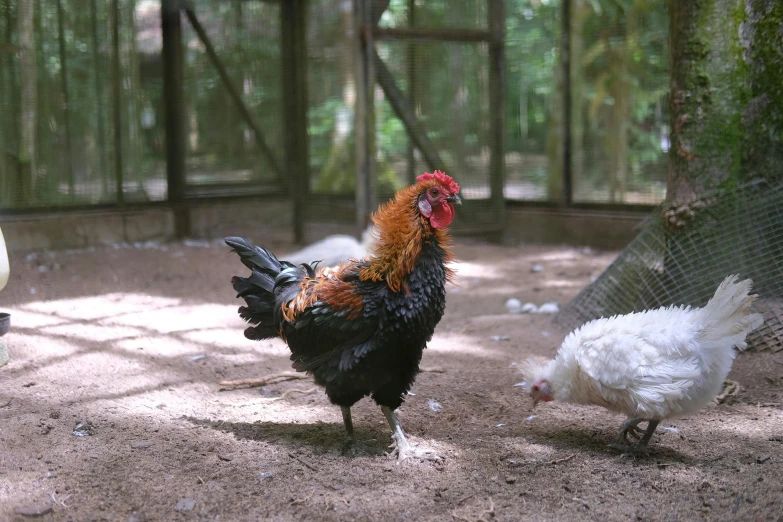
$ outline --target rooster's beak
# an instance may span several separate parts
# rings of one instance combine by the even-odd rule
[[[447,202],[451,203],[452,204],[456,204],[460,205],[463,203],[457,194],[453,194],[445,198]]]

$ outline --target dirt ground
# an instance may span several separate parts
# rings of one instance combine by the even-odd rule
[[[653,439],[650,458],[625,458],[609,447],[623,418],[600,409],[548,403],[536,409],[514,384],[521,380],[516,366],[530,355],[552,356],[565,333],[552,326],[552,315],[505,315],[504,301],[513,296],[539,305],[553,300],[563,305],[613,260],[615,253],[562,247],[525,246],[513,249],[463,241],[457,243],[459,287],[449,288],[446,314],[424,356],[423,367],[432,370],[420,374],[398,416],[413,439],[439,451],[444,462],[396,461],[385,454],[348,455],[340,413],[320,391],[305,393],[314,385],[308,380],[295,380],[262,387],[220,392],[220,380],[257,377],[290,369],[287,348],[280,341],[255,343],[244,339],[229,278],[245,270],[224,245],[191,243],[12,255],[12,280],[0,296],[0,310],[12,312],[9,364],[0,369],[0,520],[30,520],[18,510],[49,511],[38,520],[111,521],[244,520],[604,520],[783,520],[783,353],[745,353],[739,356],[730,377],[742,384],[738,396],[689,418],[663,423]],[[379,408],[366,399],[352,410],[358,437],[380,452],[386,449],[391,435]],[[279,253],[292,250],[280,234],[269,242]],[[71,434],[81,422],[90,423],[89,436]]]

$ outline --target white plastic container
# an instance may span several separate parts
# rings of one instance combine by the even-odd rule
[[[10,273],[10,267],[7,252],[3,235],[0,228],[0,291],[6,286]]]
[[[0,291],[6,286],[10,273],[10,269],[8,257],[2,230],[0,228]],[[0,367],[4,366],[7,363],[9,358],[7,344],[5,338],[0,336]]]

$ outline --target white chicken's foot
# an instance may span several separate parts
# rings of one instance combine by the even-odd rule
[[[398,419],[394,413],[390,408],[383,406],[382,410],[392,430],[393,448],[391,455],[396,455],[398,463],[406,458],[411,457],[423,460],[438,461],[443,459],[436,452],[420,445],[413,445],[406,436]]]
[[[612,444],[611,447],[622,451],[625,454],[645,456],[649,454],[648,444],[659,423],[659,420],[633,419],[629,419],[621,425],[620,435],[627,444]],[[626,436],[630,431],[634,436],[638,438],[638,433],[642,433],[637,427],[640,422],[648,422],[647,429],[637,444],[630,444]]]
[[[619,435],[624,442],[630,444],[628,437],[629,433],[633,437],[637,439],[641,439],[642,435],[642,431],[638,428],[638,424],[645,421],[645,419],[639,418],[629,418],[622,424],[619,431]]]

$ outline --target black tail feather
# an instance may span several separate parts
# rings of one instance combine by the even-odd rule
[[[237,298],[243,298],[247,306],[240,307],[238,312],[241,318],[255,326],[249,327],[245,330],[245,337],[252,340],[266,339],[275,337],[279,334],[274,327],[274,317],[275,299],[273,294],[276,277],[282,269],[292,265],[286,262],[280,262],[275,255],[265,249],[254,245],[244,238],[238,237],[226,237],[225,241],[240,257],[242,263],[252,271],[250,277],[233,276],[232,285],[237,294]]]
[[[232,247],[232,251],[236,252],[240,257],[243,264],[250,269],[272,277],[273,278],[284,268],[294,266],[289,263],[279,261],[275,255],[263,248],[254,245],[244,238],[238,237],[226,237],[224,240],[228,246]]]

